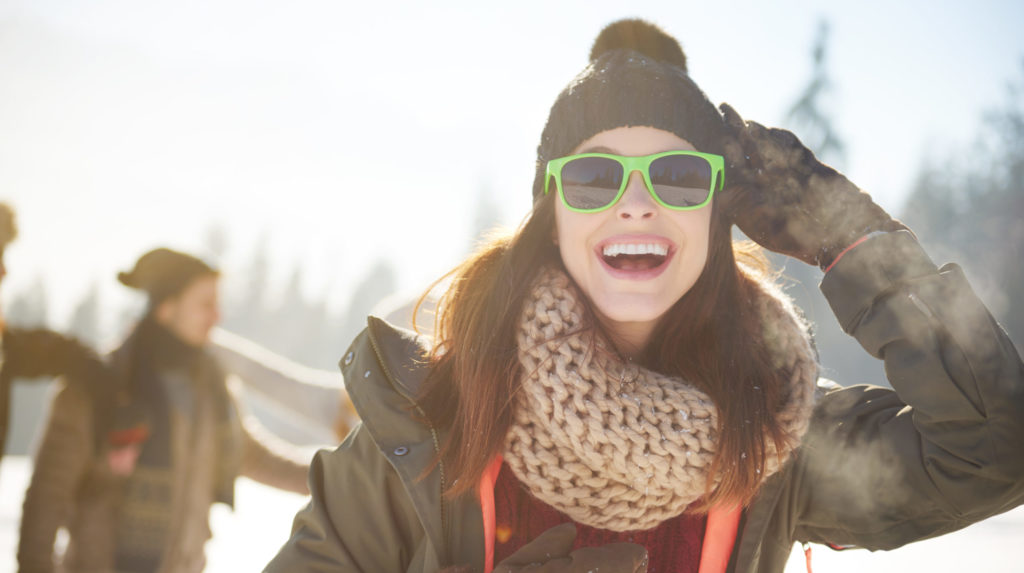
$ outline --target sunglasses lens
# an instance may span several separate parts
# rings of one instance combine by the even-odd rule
[[[649,175],[654,191],[663,202],[674,207],[690,207],[702,204],[708,197],[711,191],[712,169],[710,163],[702,157],[683,155],[668,155],[655,160],[650,164]]]
[[[616,197],[622,185],[623,177],[623,166],[615,160],[601,157],[584,157],[569,161],[562,167],[561,174],[562,189],[566,202],[573,208],[590,210],[608,206]]]

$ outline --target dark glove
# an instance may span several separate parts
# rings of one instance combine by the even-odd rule
[[[576,526],[570,522],[549,529],[497,565],[493,573],[586,573],[590,571],[600,571],[604,573],[646,573],[648,560],[647,552],[644,547],[631,543],[615,543],[599,547],[583,548],[570,552],[576,536]]]
[[[747,236],[769,250],[790,256],[812,265],[827,268],[842,251],[861,237],[875,231],[893,231],[907,228],[892,218],[844,176],[821,162],[789,131],[774,128],[769,129],[753,121],[745,121],[727,104],[721,104],[727,135],[724,147],[726,163],[726,188],[722,198],[727,213]]]

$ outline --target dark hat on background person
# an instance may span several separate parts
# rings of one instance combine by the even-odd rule
[[[546,165],[549,160],[568,155],[583,141],[603,131],[625,126],[648,126],[670,132],[692,143],[700,152],[721,153],[724,125],[719,112],[688,74],[686,57],[678,41],[653,24],[637,19],[615,21],[603,29],[593,44],[589,57],[590,63],[559,95],[552,107],[538,147],[537,168],[533,189],[534,201],[543,193]]]
[[[15,214],[13,208],[7,204],[0,202],[0,250],[4,249],[7,245],[15,239],[18,231],[17,227]]]
[[[191,255],[166,248],[157,248],[146,253],[140,257],[131,271],[118,273],[117,279],[126,286],[146,292],[149,297],[151,307],[170,297],[177,295],[187,287],[194,279],[208,275],[218,275],[219,271],[199,258]]]

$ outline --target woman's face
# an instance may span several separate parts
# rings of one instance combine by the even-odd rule
[[[688,211],[671,210],[659,205],[650,194],[640,174],[635,172],[630,175],[625,192],[616,205],[597,213],[578,213],[569,210],[556,198],[556,219],[557,241],[563,263],[572,277],[591,302],[604,326],[608,329],[622,351],[629,353],[642,350],[660,317],[692,287],[700,275],[707,260],[712,209],[710,204],[702,208]],[[617,128],[602,132],[582,142],[572,153],[603,152],[629,156],[641,156],[669,150],[697,150],[691,143],[673,134],[656,128],[635,126]],[[608,256],[624,247],[653,244],[655,255],[626,255]]]
[[[188,345],[200,347],[208,341],[211,330],[219,322],[220,316],[218,297],[218,278],[214,275],[205,275],[195,279],[178,294],[160,303],[156,309],[156,320]]]

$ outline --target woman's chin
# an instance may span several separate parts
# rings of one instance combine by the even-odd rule
[[[671,306],[671,303],[661,304],[657,301],[653,300],[650,294],[633,294],[629,295],[615,295],[607,297],[601,297],[605,300],[596,301],[595,307],[604,322],[625,324],[632,323],[652,323],[658,321]]]

